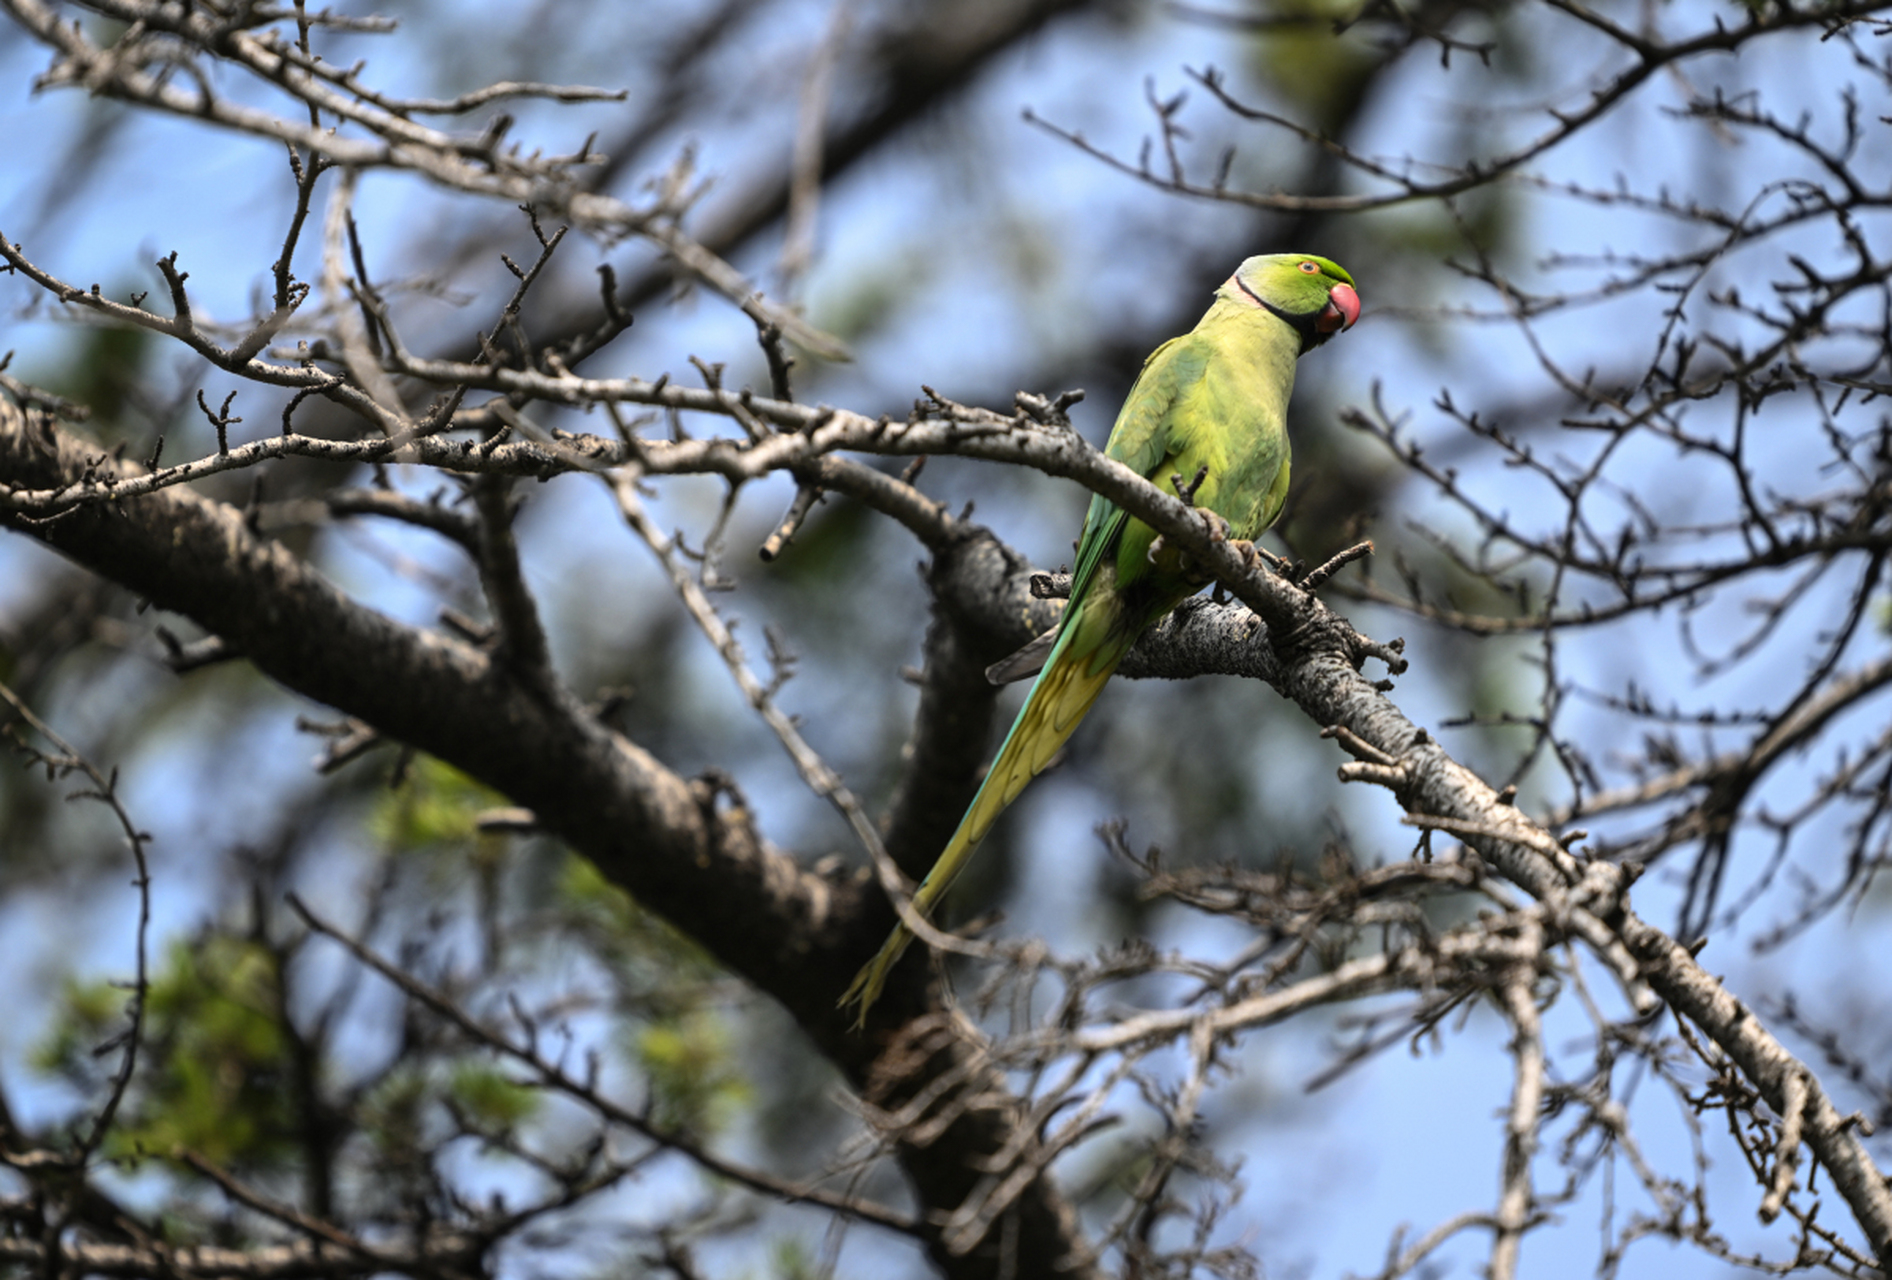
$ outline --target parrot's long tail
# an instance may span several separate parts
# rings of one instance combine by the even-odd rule
[[[1046,766],[1090,709],[1136,637],[1116,634],[1115,619],[1072,617],[1059,637],[998,754],[951,840],[913,896],[912,907],[925,918],[953,883],[1002,812]],[[878,954],[858,972],[839,1004],[858,1004],[857,1027],[863,1024],[890,972],[915,936],[904,924],[897,924]]]

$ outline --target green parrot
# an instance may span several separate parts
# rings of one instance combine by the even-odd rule
[[[1230,539],[1251,540],[1267,529],[1281,510],[1289,485],[1289,446],[1285,418],[1298,357],[1358,320],[1361,305],[1349,273],[1330,260],[1304,253],[1249,257],[1217,291],[1214,303],[1192,332],[1164,342],[1146,361],[1113,426],[1105,453],[1166,490],[1178,474],[1186,484],[1202,475],[1193,502],[1226,520]],[[1038,672],[1036,681],[959,827],[913,897],[913,909],[928,917],[1000,815],[1064,744],[1140,634],[1206,583],[1150,527],[1098,494],[1090,503],[1077,553],[1069,601],[1055,628],[988,672],[998,682]],[[840,1004],[858,1003],[860,1025],[913,936],[902,923],[851,983]]]

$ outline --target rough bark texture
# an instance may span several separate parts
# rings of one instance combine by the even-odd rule
[[[596,862],[605,875],[787,1008],[818,1046],[858,1086],[897,1106],[944,1070],[958,1069],[971,1089],[998,1099],[1007,1093],[998,1072],[977,1066],[980,1040],[916,981],[887,1010],[908,1019],[931,1013],[924,1053],[904,1051],[877,1067],[881,1036],[852,1035],[834,1003],[863,953],[864,924],[885,911],[883,899],[864,879],[825,879],[761,842],[740,809],[718,810],[714,786],[682,778],[634,744],[600,724],[564,692],[535,693],[490,655],[466,643],[404,626],[351,600],[287,549],[251,532],[239,510],[176,487],[126,503],[88,505],[53,521],[36,522],[0,504],[0,524],[35,537],[75,562],[205,627],[286,688],[336,708],[455,766],[532,810],[543,825]],[[964,1256],[951,1254],[935,1235],[931,1255],[948,1277],[993,1276],[1001,1247],[1023,1274],[1058,1274],[1082,1249],[1074,1217],[1046,1178],[1017,1202],[1008,1230]],[[959,1204],[978,1181],[982,1157],[1000,1150],[1010,1135],[1010,1112],[1002,1106],[965,1111],[926,1147],[902,1146],[899,1159],[924,1207],[947,1212]],[[28,418],[0,398],[0,486],[47,490],[119,469],[44,417]]]
[[[905,965],[862,1035],[849,1034],[832,1001],[887,921],[887,907],[865,879],[830,882],[759,842],[741,811],[718,812],[715,786],[687,781],[586,714],[567,693],[519,677],[494,654],[400,625],[349,600],[289,552],[250,531],[239,511],[173,486],[126,502],[85,504],[49,521],[0,504],[0,520],[222,637],[273,678],[455,765],[527,806],[614,880],[783,1005],[874,1105],[940,1115],[939,1131],[898,1147],[902,1164],[928,1213],[949,1214],[980,1189],[987,1157],[1004,1148],[1023,1115],[974,1030],[951,1011],[921,965]],[[1633,870],[1573,854],[1445,752],[1358,669],[1370,657],[1388,658],[1308,594],[1258,569],[1239,547],[1211,538],[1196,515],[1081,448],[1070,455],[1027,438],[1020,451],[1047,453],[1045,469],[1080,473],[1196,556],[1265,622],[1261,630],[1215,605],[1194,607],[1150,639],[1144,665],[1155,675],[1176,662],[1168,643],[1210,645],[1227,663],[1260,672],[1358,759],[1353,777],[1386,785],[1416,819],[1438,819],[1616,969],[1632,999],[1650,989],[1711,1037],[1778,1110],[1798,1110],[1807,1144],[1828,1169],[1881,1259],[1892,1259],[1892,1191],[1817,1080],[1675,941],[1635,916],[1626,897]],[[1031,598],[1021,566],[983,531],[963,526],[932,537],[940,615],[929,643],[921,726],[952,719],[970,736],[991,709],[977,676],[984,664],[1043,627],[1053,606]],[[932,1258],[950,1276],[1085,1274],[1088,1266],[1071,1207],[1040,1177],[968,1254],[951,1253],[942,1230],[930,1237]],[[0,400],[0,485],[43,492],[128,472],[40,418],[32,422]],[[956,817],[955,797],[970,785],[974,753],[965,741],[937,759],[918,749],[904,780],[892,827],[902,860],[914,864]],[[1245,652],[1265,644],[1272,661]]]

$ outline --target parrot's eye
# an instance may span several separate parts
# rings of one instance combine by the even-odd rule
[[[1311,261],[1304,261],[1299,264],[1299,269],[1303,272],[1309,274],[1316,274],[1320,271],[1317,264]]]

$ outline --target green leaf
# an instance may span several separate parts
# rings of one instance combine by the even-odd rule
[[[653,1116],[661,1127],[699,1134],[711,1133],[730,1118],[732,1112],[751,1097],[752,1089],[739,1072],[725,1021],[716,1014],[698,1011],[646,1026],[638,1035],[635,1053],[649,1080]]]

